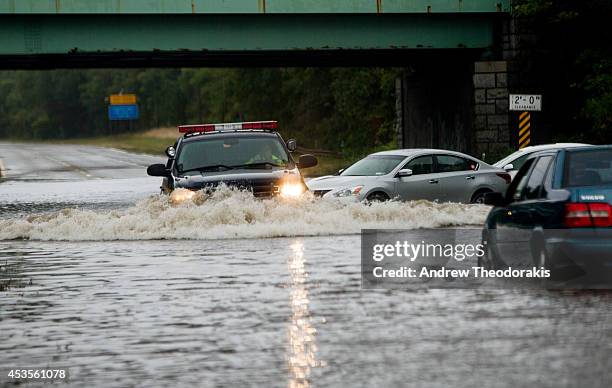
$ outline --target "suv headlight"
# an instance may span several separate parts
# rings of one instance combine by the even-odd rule
[[[288,182],[282,183],[279,190],[281,197],[288,198],[294,198],[298,197],[307,190],[301,182],[297,181],[298,182]]]
[[[190,190],[181,188],[177,188],[171,192],[169,200],[170,200],[170,203],[175,204],[179,204],[192,199],[196,194],[195,192]]]
[[[363,187],[363,185],[359,185],[352,188],[348,188],[344,189],[338,191],[333,194],[336,197],[347,197],[352,195],[356,195],[355,196],[359,194]]]

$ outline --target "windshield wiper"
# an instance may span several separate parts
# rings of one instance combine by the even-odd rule
[[[269,167],[285,167],[286,165],[277,164],[272,162],[259,162],[255,163],[251,163],[231,166],[233,168],[250,168]]]
[[[216,164],[218,165],[213,165],[194,168],[181,171],[178,172],[183,173],[195,171],[202,172],[212,170],[218,170],[221,168],[223,168],[227,170],[230,170],[234,168],[234,166],[230,166],[222,164]]]

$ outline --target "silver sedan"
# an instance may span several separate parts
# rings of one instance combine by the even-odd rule
[[[486,192],[505,192],[511,180],[510,175],[501,168],[496,168],[470,156],[458,152],[432,149],[404,149],[374,153],[360,160],[349,167],[340,171],[338,175],[320,177],[309,180],[306,184],[315,195],[327,198],[344,198],[359,201],[382,201],[390,199],[410,200],[425,199],[433,201],[446,202],[482,203]]]

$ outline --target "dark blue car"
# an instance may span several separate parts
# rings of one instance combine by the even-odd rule
[[[571,276],[589,279],[602,275],[605,282],[610,286],[610,270],[612,266],[612,145],[569,148],[539,152],[529,157],[519,171],[505,194],[489,193],[485,198],[485,203],[494,206],[487,218],[482,238],[486,245],[486,254],[479,263],[483,266],[494,269],[537,267],[549,270],[553,279],[558,275],[567,276],[569,268]]]

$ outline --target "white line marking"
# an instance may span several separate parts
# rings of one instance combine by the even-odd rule
[[[47,155],[44,155],[44,157],[50,160],[65,166],[66,167],[73,171],[75,171],[84,176],[88,178],[92,178],[92,175],[90,174],[85,170],[77,166],[55,158]]]

